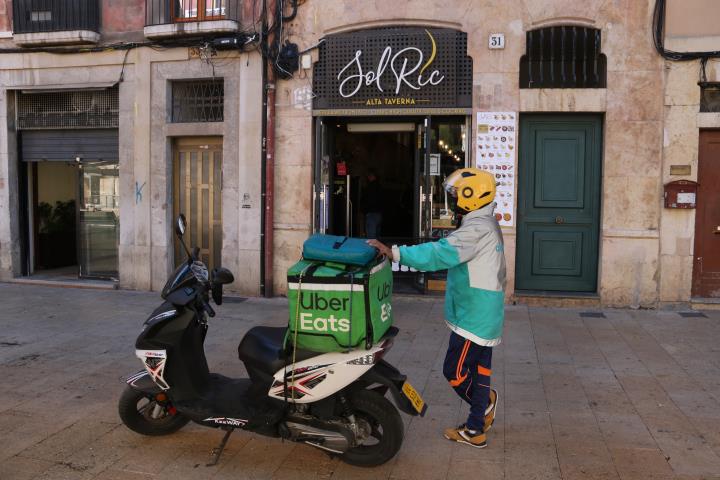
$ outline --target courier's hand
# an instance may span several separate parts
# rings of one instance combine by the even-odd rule
[[[382,255],[392,259],[392,249],[379,241],[374,239],[369,239],[371,240],[367,240],[367,243],[378,250],[378,256]]]

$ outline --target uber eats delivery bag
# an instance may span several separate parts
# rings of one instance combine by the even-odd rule
[[[357,266],[315,261],[304,259],[288,269],[289,327],[286,342],[300,349],[322,352],[336,352],[360,347],[369,348],[384,335],[393,322],[391,300],[393,283],[391,267],[387,260],[373,261],[365,266]]]

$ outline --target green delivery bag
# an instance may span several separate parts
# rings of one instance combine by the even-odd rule
[[[391,266],[387,260],[375,261],[364,267],[306,260],[302,260],[288,270],[289,325],[287,341],[301,349],[322,352],[336,352],[360,347],[369,348],[381,338],[393,323],[391,300],[393,284]]]

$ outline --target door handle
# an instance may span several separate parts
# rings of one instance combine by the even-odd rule
[[[558,224],[563,224],[565,222],[564,218],[560,216],[556,216],[555,219],[555,223]]]
[[[716,226],[713,232],[715,234],[720,234],[720,225]]]

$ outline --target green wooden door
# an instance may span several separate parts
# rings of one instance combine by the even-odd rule
[[[520,152],[518,178],[518,214],[516,270],[516,289],[539,291],[591,292],[597,291],[598,245],[600,206],[602,117],[597,115],[525,115],[520,118]]]

